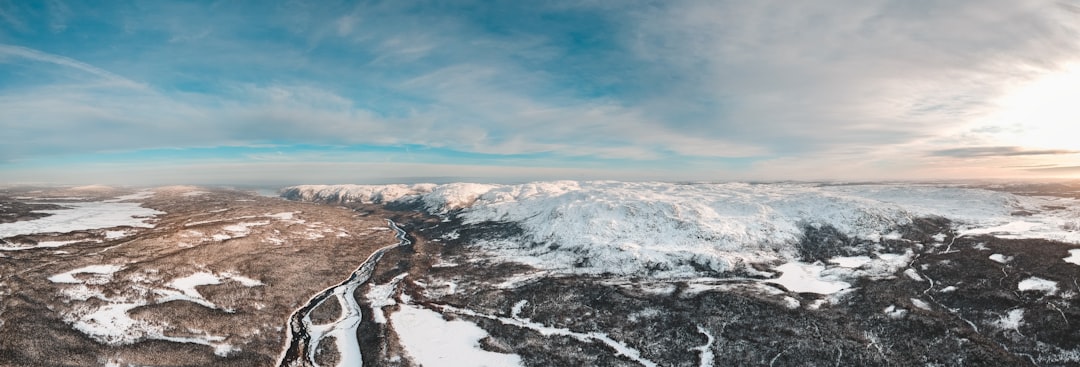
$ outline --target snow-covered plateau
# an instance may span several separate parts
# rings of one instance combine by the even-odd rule
[[[512,223],[522,229],[520,235],[474,239],[474,244],[491,251],[493,255],[545,269],[578,273],[629,275],[646,274],[656,277],[684,277],[706,272],[751,271],[750,264],[775,263],[800,260],[798,246],[809,227],[834,229],[849,240],[852,253],[881,258],[881,240],[900,237],[896,231],[918,218],[944,218],[952,223],[954,234],[938,233],[934,242],[942,242],[954,235],[967,236],[989,234],[1005,238],[1038,238],[1080,244],[1080,201],[1071,198],[1020,195],[978,188],[936,185],[892,184],[833,185],[806,183],[704,183],[696,184],[556,181],[509,185],[470,184],[466,183],[399,185],[305,185],[283,189],[283,197],[300,200],[339,203],[351,202],[417,206],[429,213],[459,220],[465,225],[492,222]]]

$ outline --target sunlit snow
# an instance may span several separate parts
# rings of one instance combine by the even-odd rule
[[[1048,295],[1052,295],[1058,293],[1058,283],[1055,281],[1045,279],[1037,277],[1031,277],[1018,282],[1018,290],[1023,291],[1036,291],[1044,293]]]
[[[458,215],[467,224],[485,222],[514,222],[524,230],[520,239],[474,240],[473,244],[496,251],[492,252],[509,260],[560,272],[621,274],[626,275],[648,273],[654,277],[680,277],[697,275],[703,268],[722,273],[750,263],[789,262],[796,259],[796,247],[806,225],[830,225],[855,240],[867,243],[898,238],[897,228],[923,216],[942,216],[953,221],[959,233],[971,236],[990,233],[1017,238],[1042,238],[1080,243],[1080,232],[1065,230],[1080,207],[1080,200],[1016,195],[999,191],[926,185],[831,185],[786,183],[768,184],[723,183],[717,184],[693,184],[555,181],[510,185],[455,184],[299,186],[285,189],[284,196],[305,200],[415,203],[436,215]],[[861,258],[839,258],[832,261],[841,267],[857,268],[866,265]],[[1011,214],[1019,210],[1034,213],[1020,222]],[[942,242],[948,238],[941,232],[934,238]]]
[[[821,274],[825,267],[818,265],[808,264],[793,262],[776,267],[777,270],[783,273],[780,277],[771,281],[782,285],[790,291],[799,293],[808,292],[823,294],[832,294],[844,289],[850,287],[850,284],[841,281],[822,279]]]
[[[1013,309],[999,319],[994,321],[993,324],[1001,329],[1005,329],[1018,330],[1018,328],[1024,324],[1023,319],[1025,312],[1023,309]]]
[[[1071,249],[1073,250],[1069,250],[1069,252],[1070,256],[1063,259],[1066,262],[1078,265],[1080,265],[1080,249]]]
[[[37,219],[0,224],[0,238],[41,233],[65,233],[74,231],[107,228],[122,226],[152,228],[154,224],[148,223],[148,219],[164,213],[153,209],[141,207],[139,203],[121,202],[78,202],[76,203],[58,203],[68,209],[45,210],[35,211],[42,213],[48,213],[53,215]]]
[[[1005,264],[1011,261],[1012,261],[1013,257],[1009,256],[1006,256],[1002,254],[995,253],[995,254],[990,255],[988,258],[993,261],[1000,263]]]
[[[405,304],[399,306],[399,310],[390,315],[390,322],[409,354],[418,364],[428,366],[522,366],[521,358],[513,354],[504,354],[481,350],[479,341],[488,336],[487,332],[474,324],[461,320],[447,321],[437,312],[411,305]]]
[[[41,241],[34,245],[22,245],[18,243],[2,245],[0,245],[0,251],[14,251],[31,249],[40,248],[51,248],[60,247],[79,242],[82,242],[82,240],[69,240],[65,241]]]
[[[49,277],[48,280],[54,283],[65,283],[76,284],[80,283],[99,284],[107,283],[113,274],[123,269],[123,267],[118,265],[90,265],[54,275]],[[90,279],[84,281],[76,279],[74,275],[89,274],[95,275]]]
[[[838,266],[848,268],[858,268],[872,261],[872,259],[866,256],[853,256],[851,257],[836,257],[828,260],[830,263],[834,263]]]

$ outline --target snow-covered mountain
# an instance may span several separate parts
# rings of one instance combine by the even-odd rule
[[[895,231],[919,217],[941,217],[950,220],[959,234],[992,234],[1022,238],[1042,238],[1080,243],[1076,222],[1080,208],[1078,200],[1052,197],[1019,196],[1005,192],[966,187],[904,184],[833,185],[801,183],[751,184],[741,183],[696,184],[556,181],[515,185],[455,184],[296,186],[285,189],[282,196],[293,199],[326,202],[394,203],[419,205],[432,214],[458,217],[465,225],[492,222],[509,222],[521,227],[523,236],[476,241],[476,245],[492,250],[493,254],[546,269],[590,273],[638,274],[647,270],[654,275],[689,276],[704,268],[714,271],[749,270],[744,264],[786,262],[797,258],[797,245],[808,228],[831,227],[851,239],[853,246],[871,250],[884,238],[897,238]]]

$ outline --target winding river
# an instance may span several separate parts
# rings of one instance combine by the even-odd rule
[[[362,357],[356,335],[356,331],[362,319],[361,308],[354,295],[356,289],[368,281],[378,262],[386,251],[397,247],[411,244],[406,232],[391,220],[387,220],[389,227],[395,231],[398,243],[378,249],[373,253],[342,283],[324,290],[313,297],[303,306],[296,310],[289,318],[288,346],[280,358],[279,367],[319,366],[315,361],[315,355],[319,345],[326,337],[333,337],[340,356],[337,366],[363,366]],[[332,296],[340,304],[341,314],[339,318],[329,323],[316,325],[312,323],[310,314]]]

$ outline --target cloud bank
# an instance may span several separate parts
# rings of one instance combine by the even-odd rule
[[[1067,159],[1076,149],[1020,146],[1000,138],[1015,125],[983,122],[1001,109],[995,102],[1018,87],[1080,61],[1080,19],[1074,2],[996,0],[923,3],[894,0],[831,0],[809,3],[681,0],[668,2],[429,3],[419,2],[218,3],[162,2],[108,5],[104,10],[57,1],[41,9],[15,2],[0,3],[0,124],[7,140],[0,147],[0,170],[29,181],[49,170],[86,163],[126,165],[180,164],[251,163],[259,147],[276,146],[279,159],[310,158],[310,147],[323,147],[323,154],[350,147],[417,147],[437,152],[416,163],[439,165],[467,156],[470,166],[495,177],[507,161],[554,171],[598,168],[643,174],[662,166],[670,179],[901,178],[988,176],[1028,171],[1001,167],[1047,163],[1030,159]],[[170,149],[188,151],[217,147],[251,150],[250,157],[190,157],[156,162],[148,152]],[[406,158],[370,154],[355,158],[367,163]],[[312,162],[334,162],[323,155]]]

